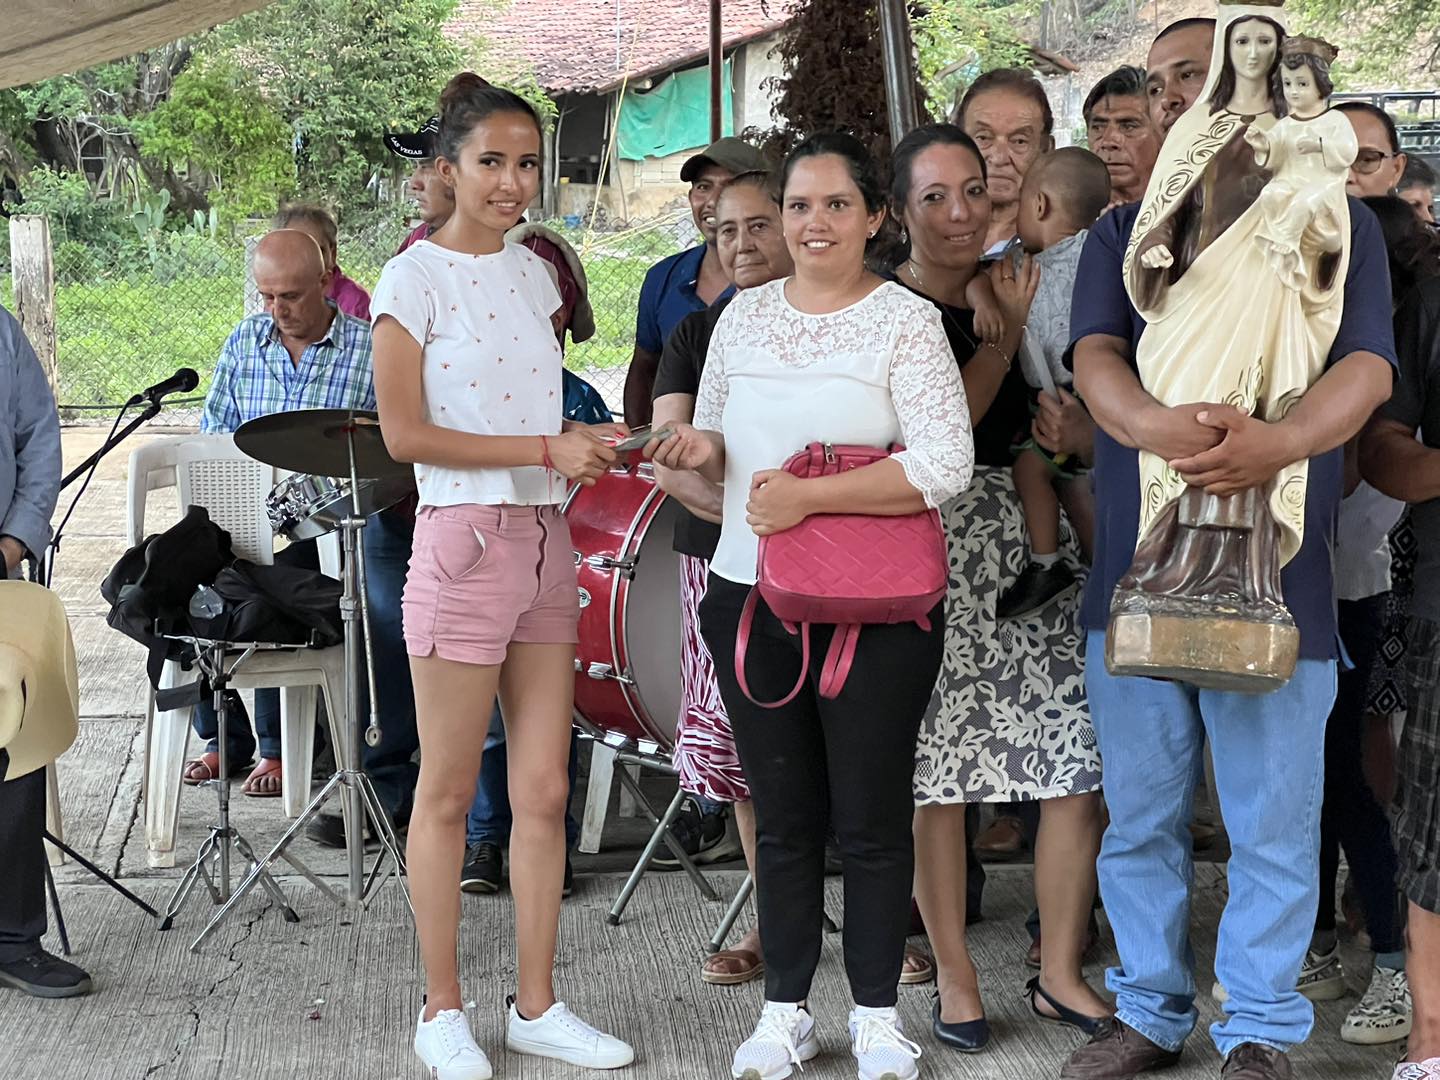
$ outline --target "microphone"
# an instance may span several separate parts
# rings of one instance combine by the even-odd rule
[[[195,389],[200,381],[196,370],[189,368],[181,368],[169,377],[135,394],[126,404],[127,408],[147,401],[153,404],[158,404],[161,398],[176,392],[187,392]]]

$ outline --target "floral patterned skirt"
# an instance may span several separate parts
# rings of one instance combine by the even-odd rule
[[[995,603],[1025,567],[1029,557],[1028,534],[1009,468],[978,467],[970,488],[942,509],[951,548],[944,663],[917,745],[914,785],[917,804],[973,803],[1036,800],[1095,791],[1101,787],[1101,764],[1084,688],[1084,636],[1078,625],[1079,591],[1073,591],[1025,619],[997,622]],[[1069,527],[1062,531],[1061,552],[1079,578],[1086,573]]]

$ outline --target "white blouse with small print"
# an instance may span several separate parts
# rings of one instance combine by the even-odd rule
[[[486,436],[558,435],[563,427],[562,353],[549,318],[562,301],[541,259],[525,248],[508,242],[497,254],[467,255],[423,239],[388,261],[372,298],[372,320],[390,315],[422,346],[422,385],[425,420],[437,426]],[[559,473],[540,467],[455,469],[417,463],[415,470],[421,505],[547,505],[563,501],[567,483]]]
[[[859,301],[836,312],[816,315],[798,311],[785,296],[786,278],[739,292],[715,325],[696,401],[694,427],[723,433],[725,448],[725,478],[721,536],[710,571],[739,585],[755,583],[759,540],[745,519],[752,476],[758,471],[777,468],[812,441],[884,448],[898,442],[906,448],[894,456],[928,507],[938,507],[969,486],[974,466],[973,438],[965,390],[936,306],[894,282],[883,283]]]

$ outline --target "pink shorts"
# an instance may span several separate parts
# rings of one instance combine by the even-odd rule
[[[412,553],[403,598],[403,624],[408,653],[417,657],[436,655],[448,660],[481,665],[502,664],[510,643],[576,644],[579,612],[577,576],[568,524],[558,507],[467,505],[443,507],[423,506],[417,514]]]

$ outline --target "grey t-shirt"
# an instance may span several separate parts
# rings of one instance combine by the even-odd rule
[[[1395,336],[1400,365],[1391,400],[1382,407],[1382,415],[1419,430],[1422,443],[1432,449],[1440,449],[1440,277],[1423,281],[1404,301],[1395,317]],[[1412,614],[1440,622],[1440,498],[1414,505],[1410,519],[1417,538],[1417,559],[1414,574]]]

